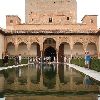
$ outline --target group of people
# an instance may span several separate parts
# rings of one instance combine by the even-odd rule
[[[8,59],[9,61],[8,56],[8,54],[6,53],[4,54],[2,54],[2,61],[4,66],[6,66],[8,63]]]
[[[2,62],[4,66],[7,66],[9,62],[9,58],[8,53],[3,53],[2,56]],[[22,60],[21,54],[19,54],[18,56],[17,54],[14,58],[14,62],[16,64],[14,65],[21,64],[21,60]]]
[[[21,54],[17,55],[14,57],[15,65],[21,64],[21,60],[22,60]]]

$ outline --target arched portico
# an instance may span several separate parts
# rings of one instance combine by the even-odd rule
[[[44,52],[46,51],[54,49],[55,52],[56,50],[56,56],[57,62],[59,57],[59,61],[62,62],[64,56],[68,56],[68,57],[72,55],[73,56],[77,56],[75,55],[79,56],[81,56],[79,55],[84,56],[84,51],[86,50],[90,51],[93,56],[98,52],[98,47],[97,43],[98,39],[97,37],[89,36],[88,37],[83,35],[84,36],[74,35],[62,35],[64,36],[56,35],[57,36],[52,35],[48,35],[34,36],[36,35],[32,36],[27,36],[19,35],[21,36],[17,35],[19,36],[15,35],[17,36],[9,36],[6,38],[5,47],[5,51],[8,50],[11,55],[16,54],[14,55],[21,53],[23,57],[24,56],[36,56],[40,57],[45,56],[46,53]],[[60,59],[62,56],[62,60]],[[14,50],[15,48],[15,52]]]
[[[14,56],[15,54],[15,47],[14,43],[10,42],[7,44],[7,49],[6,49],[8,53],[10,56]]]
[[[84,55],[84,51],[83,44],[79,42],[76,42],[73,46],[73,51],[72,49],[73,55],[74,56],[78,57],[79,56],[83,56]]]
[[[34,42],[31,44],[30,51],[30,56],[36,57],[36,56],[40,57],[41,55],[40,49],[40,45],[36,42]]]
[[[22,55],[23,56],[27,56],[27,50],[28,52],[27,45],[27,44],[23,42],[21,42],[20,44],[19,42],[18,48],[18,52],[17,53]]]
[[[86,50],[89,51],[92,56],[97,56],[98,52],[97,54],[97,47],[95,43],[91,42],[89,43],[88,44]]]
[[[49,47],[45,49],[44,54],[45,57],[50,57],[52,62],[53,60],[54,62],[54,56],[56,59],[56,51],[53,47],[49,46]]]
[[[45,39],[45,40],[43,44],[43,56],[47,57],[51,57],[51,61],[52,61],[56,60],[53,58],[56,58],[56,41],[52,38],[49,38]]]

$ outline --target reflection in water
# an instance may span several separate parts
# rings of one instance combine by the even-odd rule
[[[38,92],[42,94],[43,93],[49,93],[54,94],[52,93],[57,93],[57,96],[60,92],[62,93],[63,91],[63,94],[71,93],[81,93],[86,94],[88,90],[88,92],[100,93],[99,86],[100,88],[100,82],[98,82],[98,84],[93,80],[89,78],[89,76],[84,75],[71,68],[70,69],[67,65],[61,64],[35,64],[33,65],[25,66],[17,68],[8,69],[6,70],[2,70],[0,73],[0,93],[4,92],[7,93],[13,94],[14,93],[19,93],[23,91],[23,95],[25,93],[38,93]],[[88,100],[90,99],[85,99]],[[95,98],[94,100],[96,100]]]
[[[84,83],[85,87],[89,87],[88,86],[93,84],[93,82],[89,76],[87,75],[86,74],[83,81],[83,85]]]
[[[54,88],[56,80],[56,73],[55,66],[52,64],[47,64],[43,66],[43,81],[44,85],[50,89],[50,88]]]

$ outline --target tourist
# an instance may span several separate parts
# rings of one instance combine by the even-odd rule
[[[64,57],[64,61],[66,64],[66,59],[67,59],[65,55]]]
[[[17,54],[14,59],[15,61],[15,65],[19,64],[19,58]]]
[[[19,54],[19,64],[21,64],[21,60],[22,60],[21,54]]]
[[[88,51],[86,52],[85,53],[85,66],[88,67],[89,70],[90,66],[91,57]]]
[[[8,59],[9,61],[8,56],[8,54],[5,54],[4,59],[4,65],[6,66],[8,63]]]
[[[87,87],[88,89],[89,85],[93,84],[92,83],[91,78],[87,75],[86,74],[83,80],[83,83],[86,89]]]

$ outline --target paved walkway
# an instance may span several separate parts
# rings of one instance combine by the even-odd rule
[[[71,67],[89,76],[93,78],[98,81],[100,81],[100,72],[95,71],[87,68],[82,67],[72,64],[67,63],[66,64],[70,66],[68,67]]]
[[[6,69],[15,67],[24,66],[28,65],[29,64],[20,64],[22,65],[18,65],[14,66],[16,65],[5,67],[0,67],[0,71]]]

